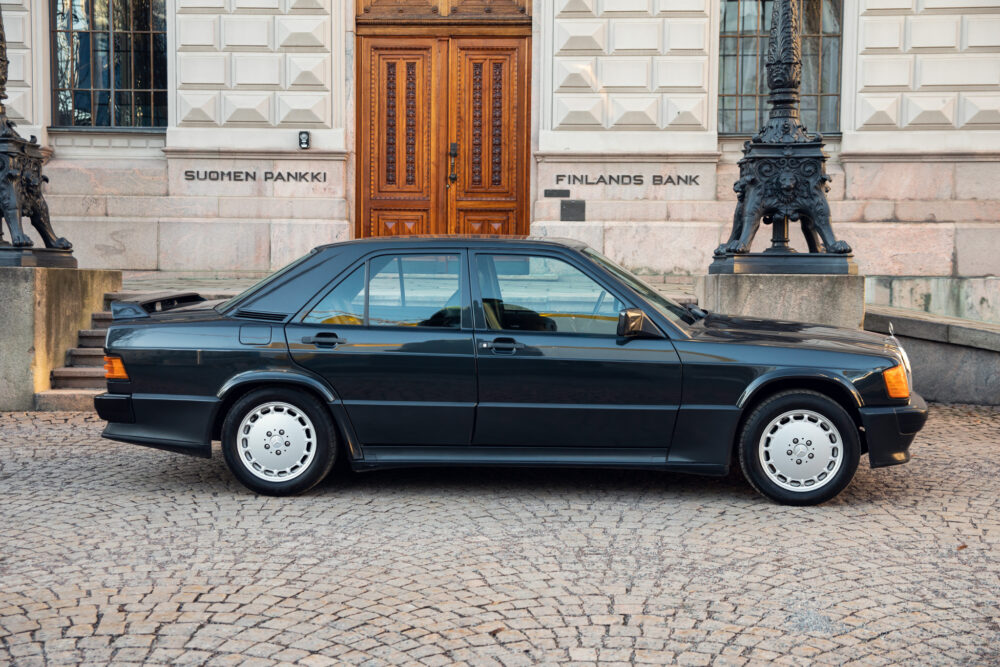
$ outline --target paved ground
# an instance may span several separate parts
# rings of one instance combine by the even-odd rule
[[[100,440],[95,418],[69,413],[0,414],[0,663],[147,661],[189,663],[451,663],[636,662],[693,664],[820,663],[998,664],[1000,652],[1000,410],[937,405],[907,467],[862,471],[842,497],[819,508],[782,508],[757,497],[740,481],[616,471],[402,471],[355,476],[343,473],[302,498],[277,499],[254,496],[232,481],[219,458],[207,461]]]

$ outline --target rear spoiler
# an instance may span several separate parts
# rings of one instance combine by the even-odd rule
[[[144,318],[149,317],[150,313],[163,312],[189,305],[206,301],[204,297],[194,292],[173,293],[169,292],[143,295],[142,300],[122,301],[114,301],[110,305],[113,320]]]

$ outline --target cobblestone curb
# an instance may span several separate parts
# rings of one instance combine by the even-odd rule
[[[96,417],[78,413],[0,414],[0,664],[88,663],[259,664],[598,664],[997,664],[1000,655],[1000,410],[962,406],[933,406],[931,420],[914,445],[912,463],[891,469],[862,469],[844,494],[822,507],[781,507],[756,496],[739,478],[715,479],[632,471],[550,470],[418,470],[352,475],[343,471],[304,497],[256,497],[232,480],[218,455],[210,462],[103,440]]]

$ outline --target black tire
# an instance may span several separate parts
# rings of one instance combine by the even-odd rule
[[[818,392],[806,390],[787,390],[766,399],[753,410],[744,423],[737,445],[741,467],[745,478],[755,490],[774,501],[789,505],[814,505],[822,503],[838,495],[852,481],[858,466],[860,455],[860,445],[857,425],[842,406],[830,398]],[[780,485],[765,472],[759,453],[764,446],[762,439],[765,430],[772,421],[785,414],[797,410],[808,410],[821,416],[832,424],[840,434],[839,442],[842,446],[842,456],[839,469],[820,482],[814,482],[820,487],[807,490],[791,490]]]
[[[222,449],[227,465],[236,478],[246,487],[259,494],[277,496],[294,495],[308,490],[327,476],[335,463],[337,448],[336,429],[328,410],[313,396],[300,390],[282,387],[268,387],[252,391],[235,402],[227,414],[222,429]],[[313,433],[303,424],[301,436],[304,440],[304,454],[300,460],[307,460],[303,468],[287,473],[292,479],[282,479],[275,475],[273,480],[260,477],[249,470],[254,464],[252,456],[247,453],[247,445],[244,441],[255,434],[249,424],[249,434],[238,433],[244,418],[270,403],[288,404],[293,409],[287,411],[281,406],[274,409],[274,414],[311,423]],[[258,464],[259,474],[267,474],[266,469]],[[288,458],[288,463],[294,465],[296,461]],[[282,442],[274,450],[281,449]]]

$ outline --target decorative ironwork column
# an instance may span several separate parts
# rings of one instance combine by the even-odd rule
[[[770,109],[768,120],[750,140],[744,143],[743,157],[739,162],[740,176],[734,186],[738,199],[730,238],[716,249],[708,273],[856,273],[856,266],[850,258],[851,246],[834,236],[826,194],[830,177],[826,174],[822,135],[809,133],[800,121],[798,108],[802,66],[801,51],[800,0],[774,0],[766,66]],[[772,225],[772,245],[762,253],[750,253],[750,246],[761,222]],[[800,221],[809,252],[800,254],[789,246],[788,221]]]
[[[51,226],[48,208],[42,193],[42,183],[49,181],[42,173],[43,154],[35,136],[26,141],[15,129],[15,124],[8,119],[4,101],[7,97],[6,90],[9,63],[6,51],[6,41],[2,17],[0,13],[0,213],[10,232],[10,242],[3,239],[3,224],[0,222],[0,266],[40,266],[76,268],[77,264],[71,250],[72,244],[64,238],[56,236]],[[33,240],[23,231],[22,218],[28,218],[44,242],[45,249],[33,249]]]

